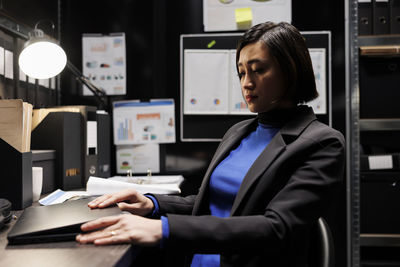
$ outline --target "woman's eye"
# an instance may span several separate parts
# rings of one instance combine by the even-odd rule
[[[246,74],[243,72],[242,72],[238,73],[239,80],[240,79]]]

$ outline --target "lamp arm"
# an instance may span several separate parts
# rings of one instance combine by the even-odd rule
[[[87,87],[94,95],[99,101],[101,104],[102,108],[108,109],[107,108],[107,103],[103,100],[106,96],[106,94],[104,90],[96,86],[76,68],[71,62],[67,61],[66,65],[67,67],[79,82]]]

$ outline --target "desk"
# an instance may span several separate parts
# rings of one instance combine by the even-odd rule
[[[23,245],[8,245],[7,234],[11,229],[17,220],[13,219],[10,223],[0,230],[0,266],[8,267],[9,266],[15,267],[24,266],[56,267],[87,266],[130,266],[138,250],[129,244],[105,246],[81,245],[74,241]],[[18,217],[23,211],[17,211],[12,213]]]

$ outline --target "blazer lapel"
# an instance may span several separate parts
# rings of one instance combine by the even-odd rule
[[[298,106],[298,112],[274,137],[268,145],[255,161],[245,176],[233,204],[231,211],[232,216],[236,211],[246,194],[254,183],[286,149],[287,145],[295,140],[307,127],[312,121],[316,120],[316,117],[313,112],[312,109],[306,106]]]
[[[209,180],[212,173],[216,167],[224,158],[228,156],[233,147],[239,143],[242,140],[244,136],[250,132],[251,126],[257,122],[256,118],[250,120],[246,123],[240,127],[231,135],[226,139],[222,141],[211,161],[208,168],[206,172],[197,196],[197,200],[201,200],[204,196],[207,188],[208,188]],[[193,209],[193,215],[198,211],[200,203],[202,203],[205,201],[196,201],[195,205]]]
[[[231,214],[234,214],[239,205],[244,197],[246,193],[253,184],[269,167],[280,154],[285,150],[286,146],[284,141],[280,132],[278,132],[260,155],[253,164],[245,176],[243,181],[240,187],[232,207]]]

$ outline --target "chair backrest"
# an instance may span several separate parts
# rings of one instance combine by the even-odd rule
[[[328,225],[326,221],[322,217],[318,219],[316,224],[312,230],[311,237],[310,252],[310,267],[335,267],[335,257],[334,244],[332,234]]]

